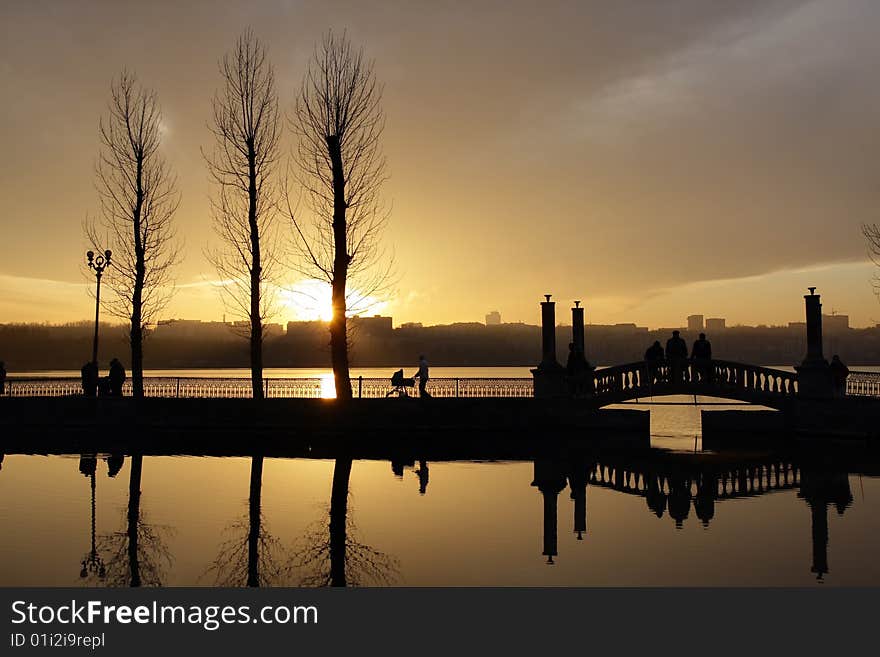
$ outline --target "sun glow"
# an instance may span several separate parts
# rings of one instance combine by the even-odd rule
[[[334,376],[331,372],[327,374],[322,374],[320,378],[321,394],[321,398],[326,399],[335,399],[336,397],[335,381]]]
[[[279,301],[281,316],[290,320],[303,321],[321,321],[328,322],[332,320],[333,314],[331,286],[327,282],[315,280],[308,280],[304,279],[288,286],[282,286],[279,290]],[[348,302],[348,317],[362,312],[379,313],[387,307],[389,303],[380,301],[374,297],[362,295],[356,290],[350,290],[347,296]]]

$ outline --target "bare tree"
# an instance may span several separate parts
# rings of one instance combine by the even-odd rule
[[[273,69],[266,56],[266,49],[249,29],[239,38],[233,50],[224,56],[219,66],[224,85],[213,97],[213,120],[210,127],[216,139],[215,150],[206,158],[210,173],[218,188],[212,206],[214,228],[223,245],[208,254],[220,277],[224,300],[232,312],[249,320],[250,360],[253,398],[263,398],[262,363],[263,322],[272,314],[271,282],[274,259],[274,228],[278,190],[275,178],[279,152],[279,110]]]
[[[880,269],[880,226],[877,224],[863,224],[863,233],[868,243],[869,255],[873,263]],[[880,271],[875,276],[873,280],[875,292],[880,299]]]
[[[301,539],[301,544],[294,554],[292,568],[301,572],[299,585],[306,587],[333,587],[393,585],[399,577],[399,560],[362,542],[357,537],[357,528],[348,506],[352,463],[351,458],[338,458],[334,464],[328,524],[322,520],[314,523]]]
[[[229,587],[260,587],[284,585],[290,568],[286,551],[280,540],[269,531],[261,507],[263,456],[252,456],[250,476],[250,491],[247,517],[237,519],[227,529],[228,538],[223,541],[217,557],[204,574],[213,573],[215,585]]]
[[[353,396],[350,380],[346,317],[353,289],[362,300],[376,293],[387,283],[389,268],[379,241],[389,213],[380,196],[381,185],[386,179],[386,163],[378,144],[384,127],[384,116],[381,108],[382,86],[377,82],[372,62],[365,60],[362,50],[354,50],[345,34],[339,38],[330,31],[317,47],[304,79],[291,119],[292,128],[300,139],[296,151],[297,179],[304,191],[305,213],[287,206],[295,231],[296,268],[306,276],[328,282],[331,287],[333,314],[330,323],[331,355],[337,398],[349,399]]]
[[[101,151],[96,169],[100,206],[99,218],[86,221],[86,235],[99,252],[111,245],[114,265],[107,270],[107,282],[113,294],[104,305],[111,314],[130,321],[131,370],[133,395],[138,398],[143,397],[143,344],[146,328],[166,305],[173,290],[172,269],[179,259],[180,248],[175,236],[173,220],[180,198],[176,188],[176,177],[169,168],[161,152],[162,116],[156,92],[141,87],[133,73],[124,72],[112,83],[108,115],[100,120]]]

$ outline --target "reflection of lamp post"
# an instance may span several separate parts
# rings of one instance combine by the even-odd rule
[[[80,578],[85,578],[90,574],[95,574],[102,579],[105,577],[106,571],[103,561],[98,553],[96,546],[96,492],[95,475],[96,463],[93,459],[86,467],[91,471],[86,475],[90,478],[91,498],[91,548],[88,554],[83,558],[80,573]],[[81,464],[81,471],[85,470]]]
[[[96,299],[95,322],[95,327],[93,343],[92,361],[97,365],[98,343],[99,314],[100,294],[100,288],[102,275],[105,269],[111,265],[111,250],[106,250],[103,255],[95,256],[94,251],[90,250],[86,253],[88,266],[95,271],[96,279]]]

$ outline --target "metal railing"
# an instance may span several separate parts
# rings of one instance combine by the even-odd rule
[[[192,398],[252,398],[252,380],[245,378],[158,377],[144,377],[144,392],[146,397]],[[437,378],[428,380],[427,391],[434,397],[486,398],[533,397],[532,378]],[[16,378],[6,380],[6,395],[14,397],[52,397],[77,396],[83,394],[79,377],[61,378]],[[332,380],[316,378],[267,378],[263,381],[265,398],[322,398],[335,396]],[[357,398],[384,398],[394,391],[389,378],[352,377],[353,395]],[[123,386],[123,396],[131,396],[131,383],[129,379]],[[408,396],[419,397],[418,386],[405,389]]]
[[[722,361],[713,361],[712,385],[702,391],[719,394],[739,390],[772,395],[790,396],[796,393],[796,374]],[[144,383],[146,397],[191,398],[252,398],[251,380],[246,378],[156,377],[145,377]],[[648,396],[653,393],[666,394],[672,372],[666,364],[649,370],[644,362],[599,369],[595,373],[595,391],[597,395]],[[444,398],[520,398],[533,396],[533,380],[529,378],[498,378],[460,377],[430,379],[427,389],[432,396]],[[7,378],[5,395],[13,397],[55,397],[82,395],[81,380],[76,377]],[[263,395],[268,398],[320,398],[334,396],[332,380],[317,378],[265,378]],[[851,371],[847,379],[846,396],[880,398],[880,372]],[[383,398],[393,391],[389,378],[352,377],[352,387],[355,398]],[[689,364],[685,376],[698,380],[702,373]],[[123,387],[123,396],[131,396],[131,383],[128,379]],[[408,395],[418,398],[418,386],[405,389]]]
[[[880,397],[880,372],[850,371],[846,384],[846,396],[869,397]]]

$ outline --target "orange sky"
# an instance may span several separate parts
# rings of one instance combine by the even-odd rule
[[[6,29],[0,45],[0,82],[6,91],[0,133],[8,157],[0,159],[0,322],[86,319],[92,312],[83,271],[82,219],[98,208],[93,169],[98,150],[97,120],[105,109],[110,80],[126,65],[159,94],[167,129],[164,154],[178,175],[182,201],[177,218],[187,254],[177,273],[179,292],[165,316],[218,319],[224,315],[203,250],[213,241],[207,204],[211,188],[199,148],[210,148],[210,98],[218,84],[217,61],[247,24],[265,41],[276,70],[282,107],[289,110],[315,41],[331,26],[365,47],[385,88],[386,129],[383,144],[391,177],[384,191],[393,208],[385,243],[394,251],[398,278],[394,293],[377,309],[401,322],[482,321],[486,312],[498,309],[505,321],[538,322],[538,301],[551,291],[564,307],[581,298],[593,323],[634,322],[652,327],[678,325],[691,313],[726,317],[729,323],[783,323],[801,319],[805,286],[818,285],[826,310],[847,313],[858,327],[880,322],[860,224],[877,221],[876,153],[880,151],[880,89],[874,79],[880,44],[874,33],[880,6],[868,0],[838,2],[753,1],[710,4],[699,0],[557,3],[491,2],[451,7],[432,2],[211,2],[166,3],[36,2],[3,4],[0,18]],[[278,321],[313,315],[315,302],[286,291]],[[284,283],[301,290],[291,269]]]

